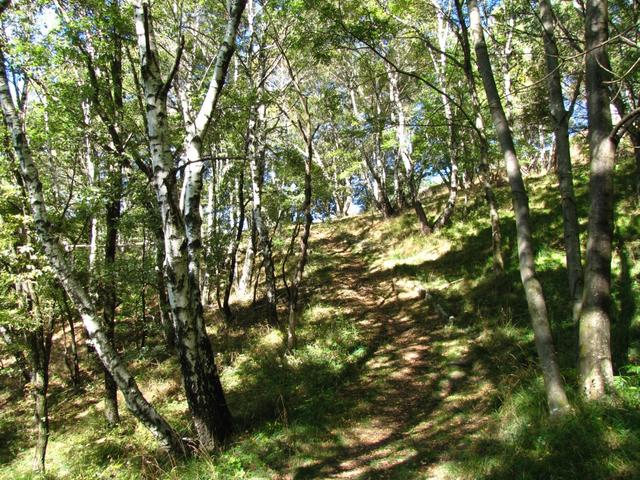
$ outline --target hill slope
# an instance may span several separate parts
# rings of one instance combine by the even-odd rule
[[[281,327],[262,322],[260,309],[236,303],[236,321],[226,326],[212,314],[212,332],[221,356],[222,377],[239,430],[234,443],[214,457],[197,457],[177,466],[157,452],[148,434],[126,415],[122,425],[110,431],[102,423],[98,387],[74,397],[56,380],[52,387],[52,437],[47,459],[52,478],[481,478],[633,478],[640,469],[640,422],[637,374],[626,373],[623,397],[607,405],[582,405],[571,387],[575,384],[573,338],[563,262],[561,217],[555,188],[547,178],[529,179],[541,279],[549,304],[559,354],[576,412],[562,422],[550,422],[546,414],[544,396],[517,266],[514,226],[506,191],[501,192],[506,273],[492,274],[490,232],[486,209],[481,198],[459,206],[453,226],[436,235],[421,237],[410,213],[386,222],[371,214],[313,226],[310,263],[305,282],[305,306],[300,333],[300,347],[293,355],[284,354]],[[637,363],[635,301],[640,268],[628,260],[640,252],[632,202],[621,196],[617,235],[621,240],[614,266],[618,320],[615,335],[631,332],[630,360]],[[127,349],[144,391],[176,425],[184,425],[186,406],[175,361],[158,344],[139,351]],[[3,394],[0,427],[3,436],[0,478],[28,478],[31,453],[29,404]],[[427,210],[435,211],[442,199],[436,196]],[[578,188],[580,205],[586,204],[584,188]]]

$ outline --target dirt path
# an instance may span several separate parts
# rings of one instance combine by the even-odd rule
[[[463,449],[482,426],[486,405],[483,400],[486,388],[490,388],[468,354],[469,340],[422,297],[418,287],[392,271],[374,271],[367,260],[376,257],[375,247],[363,245],[359,240],[368,227],[364,224],[360,231],[345,233],[336,228],[317,240],[316,248],[330,256],[335,269],[330,280],[314,292],[314,298],[339,304],[343,312],[355,320],[369,346],[369,355],[356,381],[349,385],[344,394],[360,399],[357,409],[345,416],[344,425],[332,433],[343,440],[325,460],[299,469],[294,478],[417,478],[448,478],[442,465],[449,459],[449,451]]]

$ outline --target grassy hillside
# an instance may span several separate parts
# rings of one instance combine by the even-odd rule
[[[576,393],[574,339],[564,266],[560,203],[552,177],[528,178],[539,269],[562,367],[575,411],[568,418],[553,422],[547,417],[542,383],[517,266],[514,222],[507,190],[499,191],[506,272],[498,276],[492,272],[490,228],[487,209],[480,195],[460,199],[453,226],[436,235],[421,237],[411,212],[387,221],[370,214],[313,226],[310,264],[306,275],[304,315],[301,324],[299,349],[291,356],[284,353],[281,326],[264,323],[260,309],[236,303],[237,320],[227,326],[212,312],[209,318],[230,406],[238,422],[235,441],[217,455],[196,457],[177,465],[157,451],[149,434],[125,413],[122,425],[110,431],[102,419],[97,385],[76,396],[54,375],[52,389],[52,435],[47,457],[50,478],[163,478],[167,479],[252,478],[382,478],[607,479],[640,478],[640,396],[637,301],[640,251],[638,209],[631,194],[630,176],[619,166],[614,271],[615,314],[614,341],[620,345],[630,335],[629,363],[619,374],[620,397],[603,405],[583,405]],[[125,348],[144,392],[174,424],[186,429],[186,407],[176,361],[153,342],[143,349]],[[14,397],[4,387],[0,399],[0,479],[30,478],[31,446],[30,402]],[[586,171],[580,168],[577,175],[579,213],[586,224]],[[445,196],[433,195],[425,209],[435,213]],[[120,324],[119,338],[127,338],[127,324]],[[61,373],[58,356],[53,371]]]

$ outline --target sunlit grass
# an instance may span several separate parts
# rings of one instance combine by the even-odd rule
[[[175,463],[159,451],[150,434],[124,411],[122,425],[110,430],[103,421],[98,382],[79,397],[55,384],[52,405],[52,434],[47,457],[50,478],[71,479],[221,479],[322,478],[348,467],[355,478],[530,479],[635,479],[640,465],[640,383],[637,309],[640,247],[637,203],[629,197],[629,179],[621,175],[617,187],[616,243],[624,247],[624,254],[614,252],[613,268],[614,318],[626,321],[629,331],[629,363],[616,379],[621,394],[612,402],[586,406],[576,391],[575,356],[556,187],[553,176],[528,178],[536,251],[536,264],[544,290],[563,373],[575,411],[565,419],[549,419],[533,336],[519,276],[514,222],[507,189],[498,190],[506,267],[504,274],[492,273],[490,225],[486,206],[480,195],[458,208],[453,225],[430,237],[421,236],[413,211],[387,221],[371,214],[314,226],[299,333],[300,348],[287,354],[283,324],[269,325],[249,302],[235,303],[236,319],[226,325],[215,313],[207,316],[227,397],[238,427],[232,442],[223,449]],[[128,349],[128,360],[145,394],[182,434],[192,436],[177,361],[164,351],[158,336],[143,349]],[[32,446],[30,400],[1,398],[10,409],[0,413],[0,430],[8,436],[0,458],[0,479],[31,478]],[[420,385],[418,408],[400,423],[403,431],[386,431],[378,422],[379,408],[394,387],[403,395],[407,376]],[[358,291],[338,300],[334,289],[344,262],[359,263],[357,274],[372,276],[380,287],[371,298],[358,298]],[[586,174],[584,168],[576,168],[578,203],[583,218],[586,212]],[[379,334],[365,328],[368,316],[389,323]],[[428,369],[407,369],[424,356],[429,359]],[[274,241],[279,262],[289,240]],[[393,343],[406,332],[408,348],[400,351]],[[436,211],[440,197],[424,201],[428,212]],[[391,421],[402,414],[402,403],[384,417]],[[423,304],[414,297],[420,288],[431,296]],[[371,432],[378,436],[369,452],[365,437]],[[447,313],[446,319],[431,310],[435,302]],[[396,300],[401,310],[382,310]],[[614,339],[622,322],[614,323]],[[402,330],[407,325],[416,325],[416,330]]]

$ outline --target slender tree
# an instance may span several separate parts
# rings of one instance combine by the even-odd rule
[[[479,155],[480,177],[489,209],[492,234],[493,268],[496,272],[504,272],[504,261],[502,253],[502,238],[498,208],[493,188],[489,179],[489,164],[488,159],[489,145],[485,133],[485,127],[475,79],[473,74],[471,52],[468,29],[462,9],[462,4],[460,0],[454,0],[460,31],[457,36],[463,51],[463,69],[467,85],[470,91],[473,109],[475,116],[475,132],[479,142]]]
[[[528,199],[508,121],[504,111],[496,85],[482,27],[480,15],[476,0],[468,0],[471,34],[476,53],[478,70],[482,79],[494,125],[506,165],[507,174],[512,194],[512,202],[516,220],[518,251],[521,278],[533,327],[536,346],[543,373],[549,409],[552,415],[561,415],[567,413],[570,407],[565,393],[564,384],[557,361],[547,314],[547,309],[541,285],[536,275],[530,221]]]
[[[583,277],[579,237],[579,229],[576,208],[576,203],[574,191],[569,139],[569,120],[570,114],[565,108],[561,81],[560,56],[555,35],[555,16],[549,0],[539,0],[539,7],[540,17],[543,29],[543,40],[545,52],[547,83],[550,111],[553,123],[557,162],[557,174],[562,205],[563,217],[564,239],[570,297],[572,301],[574,323],[578,321],[582,299]]]
[[[98,356],[111,375],[124,396],[126,404],[131,411],[154,435],[163,447],[174,453],[179,454],[185,451],[182,439],[165,420],[142,395],[133,376],[129,373],[118,354],[113,347],[106,332],[107,328],[97,312],[96,306],[80,277],[73,269],[58,238],[55,234],[48,218],[42,184],[39,177],[39,171],[33,159],[22,120],[26,106],[26,99],[22,98],[18,106],[14,103],[5,69],[6,62],[4,52],[0,49],[0,63],[3,67],[0,71],[0,102],[6,123],[11,133],[13,148],[20,167],[20,173],[27,190],[36,233],[48,260],[62,285],[80,313],[84,325]]]

